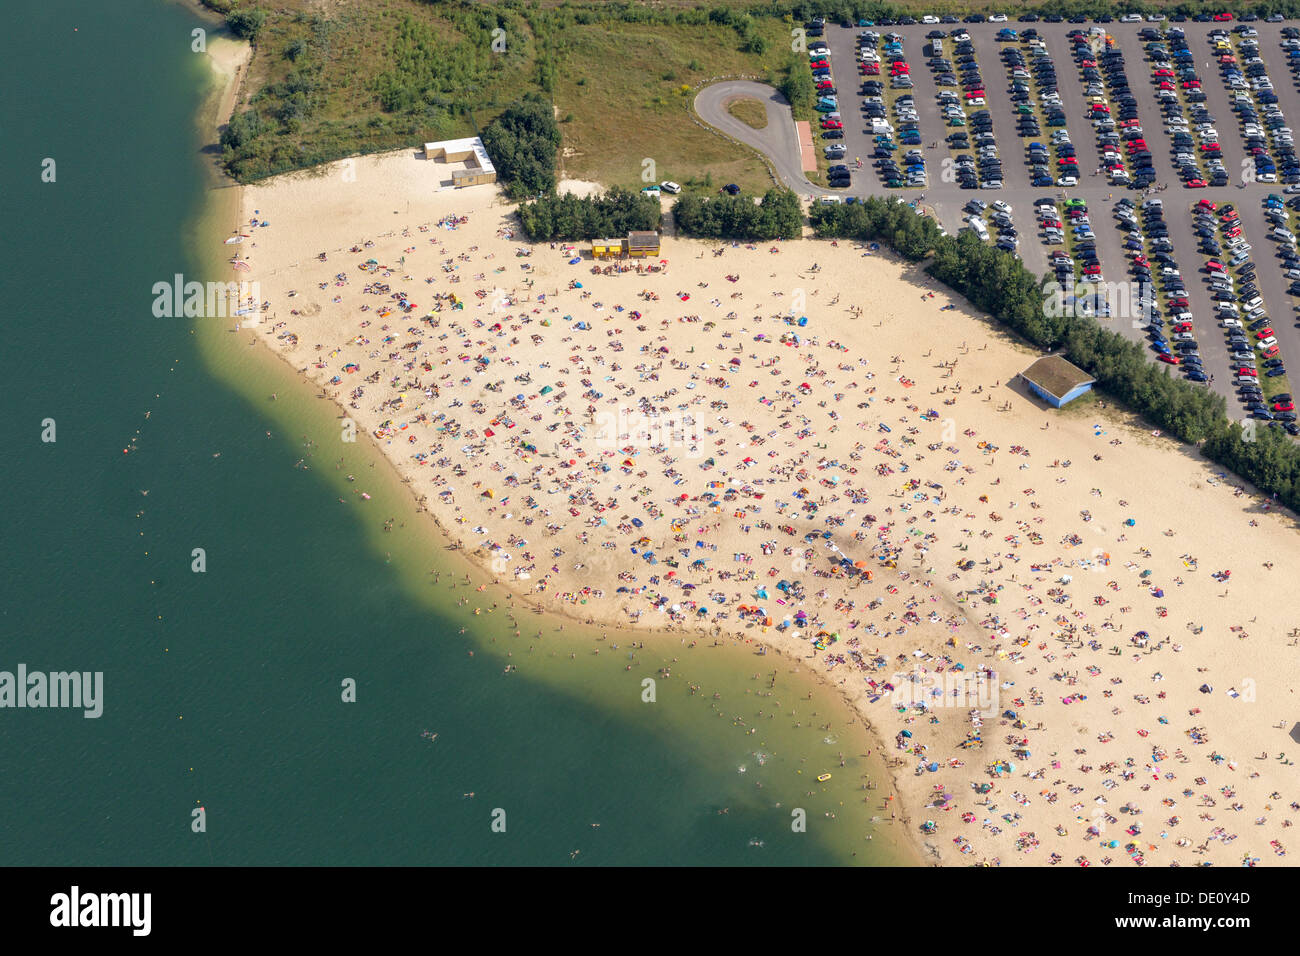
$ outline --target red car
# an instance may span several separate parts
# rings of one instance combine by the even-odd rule
[[[1208,186],[1207,180],[1199,179],[1193,179],[1186,182],[1186,188],[1204,188]]]
[[[1274,335],[1274,330],[1271,328],[1266,326],[1256,332],[1257,339],[1262,340]]]
[[[1134,264],[1143,267],[1149,267],[1149,262],[1145,256],[1141,254],[1138,254],[1133,257]]]
[[[1280,352],[1278,345],[1273,345],[1264,350],[1263,353],[1266,357],[1272,358],[1278,356]]]
[[[1208,271],[1213,272],[1219,272],[1221,273],[1226,272],[1226,268],[1222,263],[1215,260],[1209,260],[1206,265]]]
[[[1237,370],[1237,375],[1243,376],[1257,378],[1258,374],[1255,369],[1247,367],[1242,367]]]
[[[1216,203],[1208,199],[1201,199],[1196,204],[1197,208],[1207,209],[1212,212],[1217,211],[1218,207]]]
[[[1199,80],[1186,80],[1182,85],[1184,89],[1192,90],[1193,89],[1201,89],[1201,84]]]
[[[1153,75],[1154,77],[1171,78],[1175,75],[1173,71],[1167,68],[1162,68],[1154,71]]]
[[[1083,267],[1083,273],[1087,275],[1096,275],[1101,273],[1101,266],[1098,264],[1090,264]]]
[[[1295,407],[1293,402],[1286,402],[1284,403],[1276,403],[1271,407],[1275,411],[1294,411]]]
[[[1057,160],[1059,166],[1078,166],[1076,157],[1062,157]]]
[[[815,60],[810,62],[810,69],[830,69],[830,63],[826,60]]]
[[[1193,329],[1193,324],[1189,322],[1176,323],[1171,329],[1175,332],[1191,332]]]
[[[1171,82],[1167,80],[1161,80],[1156,87],[1160,91],[1173,91],[1175,88]]]
[[[1189,304],[1186,298],[1178,297],[1180,298],[1173,298],[1169,300],[1169,305],[1171,308],[1182,309],[1186,309]]]
[[[1236,238],[1242,234],[1242,230],[1240,226],[1234,226],[1224,231],[1225,238]]]
[[[1213,20],[1217,22],[1233,21],[1233,14],[1226,12],[1221,13],[1217,13],[1213,15]]]
[[[1165,353],[1160,353],[1156,356],[1159,360],[1175,366],[1179,365],[1181,361],[1177,356]]]
[[[824,119],[821,123],[821,128],[828,130],[843,130],[843,122],[836,120]]]

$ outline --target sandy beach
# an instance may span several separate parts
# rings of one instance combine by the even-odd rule
[[[1015,376],[1037,357],[913,268],[879,250],[810,240],[753,246],[664,238],[663,259],[595,271],[586,247],[528,243],[496,186],[440,191],[433,167],[408,150],[246,186],[228,250],[244,264],[230,278],[258,282],[262,313],[217,320],[272,349],[340,405],[340,445],[316,449],[314,466],[347,470],[349,439],[377,441],[437,525],[506,587],[545,610],[678,642],[747,641],[805,664],[837,688],[887,751],[902,805],[888,812],[915,837],[927,860],[948,865],[1286,865],[1300,799],[1295,769],[1300,608],[1284,581],[1300,560],[1295,518],[1179,445],[1092,397],[1057,413],[1029,395]],[[338,506],[366,509],[365,475]]]

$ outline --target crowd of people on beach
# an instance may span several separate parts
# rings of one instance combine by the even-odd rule
[[[741,243],[715,247],[728,263],[692,286],[637,261],[593,264],[572,246],[522,247],[507,266],[493,260],[515,237],[509,225],[494,225],[495,247],[461,242],[448,233],[473,230],[471,215],[449,214],[428,227],[354,244],[344,262],[302,266],[296,296],[313,298],[266,325],[266,336],[351,411],[411,479],[423,506],[500,581],[544,606],[620,624],[757,640],[814,665],[894,742],[895,772],[917,776],[931,819],[909,821],[939,856],[968,862],[1191,863],[1241,839],[1247,866],[1260,861],[1252,828],[1271,833],[1270,853],[1285,855],[1281,834],[1300,805],[1278,795],[1217,822],[1208,807],[1247,808],[1236,790],[1287,759],[1229,751],[1242,745],[1210,732],[1193,698],[1241,701],[1250,689],[1197,680],[1185,662],[1215,640],[1248,641],[1248,611],[1214,636],[1197,619],[1210,599],[1197,556],[1141,519],[1144,511],[1097,477],[1123,443],[1105,419],[1093,426],[1094,460],[1061,458],[1059,428],[1033,424],[1037,455],[1010,424],[1030,400],[1008,380],[971,380],[966,341],[920,352],[863,347],[899,339],[888,301],[837,302],[855,287],[796,289],[760,277],[769,251]],[[936,321],[958,307],[931,287],[919,296]],[[1231,601],[1230,568],[1206,573]],[[714,280],[736,293],[697,300]],[[1084,727],[1062,747],[1061,725]]]

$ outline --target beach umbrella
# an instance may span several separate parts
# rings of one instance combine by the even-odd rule
[[[901,736],[908,738],[912,738],[912,732],[906,730],[901,731]]]
[[[935,762],[931,762],[927,767],[928,772],[937,772],[939,769],[939,764]]]

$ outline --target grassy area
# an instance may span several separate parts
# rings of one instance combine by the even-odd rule
[[[789,24],[778,18],[738,16],[695,8],[650,9],[620,5],[426,3],[419,0],[370,0],[364,5],[322,4],[314,0],[278,0],[259,33],[228,143],[227,168],[241,182],[350,155],[392,149],[429,140],[476,134],[510,102],[533,90],[551,98],[562,128],[561,175],[636,188],[651,180],[736,182],[748,190],[762,190],[772,183],[762,159],[696,124],[690,111],[696,87],[714,77],[735,74],[774,80],[789,54]]]
[[[727,110],[731,115],[755,129],[764,129],[767,125],[767,114],[765,105],[754,98],[746,97],[731,100],[727,105]]]
[[[736,49],[734,31],[724,27],[677,28],[669,32],[658,26],[620,23],[592,25],[566,36],[566,50],[553,94],[564,134],[560,163],[565,176],[628,186],[643,185],[643,172],[653,164],[654,180],[672,179],[685,184],[709,173],[718,185],[734,182],[747,191],[762,191],[772,184],[766,167],[757,154],[695,124],[689,112],[698,85],[714,76],[748,74],[776,78],[789,49],[774,42],[787,36],[774,20],[766,28],[772,39],[772,53],[759,58]],[[592,64],[614,64],[608,72],[590,68]]]

